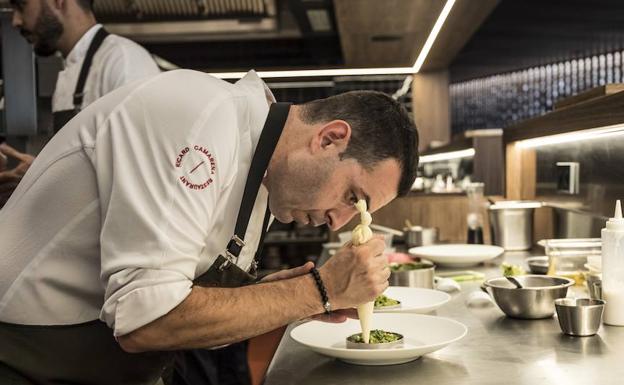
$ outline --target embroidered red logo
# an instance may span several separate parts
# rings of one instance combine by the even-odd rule
[[[181,174],[178,179],[188,188],[194,190],[201,190],[206,188],[213,182],[213,178],[216,172],[216,163],[214,157],[207,148],[197,145],[184,147],[178,154],[175,161],[175,167],[179,169]]]

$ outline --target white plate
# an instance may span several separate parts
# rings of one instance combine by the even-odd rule
[[[444,244],[437,245],[417,247],[409,249],[409,253],[416,256],[428,259],[440,266],[457,267],[466,267],[473,266],[486,261],[496,258],[504,252],[503,247],[488,245],[462,244]]]
[[[385,309],[381,308],[375,309],[375,313],[425,313],[433,311],[446,303],[451,299],[451,296],[441,291],[423,288],[401,287],[392,286],[387,288],[383,294],[391,298],[401,302],[401,306],[397,308]]]
[[[373,314],[372,324],[373,328],[402,334],[404,338],[404,345],[393,349],[370,350],[366,349],[346,349],[346,337],[361,331],[359,321],[350,319],[343,323],[335,324],[318,321],[311,321],[298,326],[292,330],[290,334],[291,338],[318,353],[350,363],[362,365],[388,365],[405,363],[416,359],[423,355],[440,349],[463,338],[467,332],[467,327],[456,321],[446,318],[426,315],[408,314],[385,314]]]

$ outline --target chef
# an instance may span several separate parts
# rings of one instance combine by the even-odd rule
[[[383,254],[384,242],[377,238],[357,247],[345,246],[318,270],[310,264],[278,273],[254,285],[259,244],[272,215],[279,220],[339,229],[357,213],[353,203],[364,198],[371,213],[408,191],[415,179],[417,159],[417,133],[405,110],[389,96],[377,92],[355,91],[299,105],[276,103],[269,89],[253,71],[234,85],[196,71],[181,70],[168,72],[115,90],[88,106],[50,141],[35,160],[0,215],[0,377],[23,383],[153,384],[171,361],[174,351],[221,346],[252,337],[297,320],[325,313],[344,320],[341,311],[371,300],[386,289],[390,272]]]
[[[142,47],[130,40],[107,32],[101,24],[97,24],[92,8],[94,0],[11,0],[13,11],[12,23],[33,46],[35,53],[41,56],[50,56],[59,50],[64,59],[65,68],[59,73],[52,101],[52,107],[55,131],[57,131],[75,115],[78,111],[105,94],[129,82],[160,73],[159,69],[149,53]]]
[[[160,71],[150,54],[141,46],[128,39],[108,33],[101,24],[97,24],[92,8],[94,0],[10,0],[13,9],[12,24],[32,44],[36,55],[49,56],[59,51],[64,59],[64,69],[59,73],[52,99],[53,130],[57,131],[83,108],[105,94],[123,85],[142,78],[158,74]],[[13,183],[7,180],[19,173],[17,169],[0,171],[0,190],[4,191],[3,195],[10,195]],[[8,151],[16,152],[16,150],[5,144]],[[0,199],[0,209],[5,200]]]

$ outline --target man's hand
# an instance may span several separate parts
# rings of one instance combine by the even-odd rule
[[[388,287],[388,279],[390,275],[387,259],[382,253],[385,247],[385,243],[381,237],[375,237],[366,243],[357,247],[347,244],[325,263],[319,271],[327,289],[330,303],[334,309],[342,309],[351,308],[372,301]]]
[[[260,281],[262,283],[288,279],[300,276],[309,273],[314,266],[314,263],[310,261],[305,263],[304,265],[289,269],[276,272],[263,277]]]
[[[4,161],[0,159],[0,183],[17,182],[21,179],[35,159],[32,155],[20,152],[3,142],[0,146],[0,158],[4,158]],[[18,159],[19,161],[18,165],[14,168],[9,170],[5,170],[7,157]]]
[[[260,280],[261,283],[274,281],[288,279],[307,274],[309,274],[314,265],[314,263],[310,261],[305,263],[304,265],[270,274]],[[334,323],[340,323],[344,322],[349,318],[357,319],[358,318],[356,309],[350,308],[352,309],[340,309],[333,311],[329,314],[321,313],[312,317],[312,319],[325,322]]]

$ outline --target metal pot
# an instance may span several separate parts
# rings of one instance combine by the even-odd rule
[[[534,209],[542,206],[540,202],[528,201],[500,201],[489,207],[489,214],[492,233],[493,244],[503,247],[506,250],[516,251],[517,250],[527,250],[531,248],[532,244],[533,223]]]
[[[406,245],[408,248],[422,246],[432,245],[438,242],[438,228],[427,228],[419,226],[411,226],[403,229],[403,232]]]

